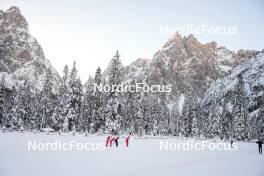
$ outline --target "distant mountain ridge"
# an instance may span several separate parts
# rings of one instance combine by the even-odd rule
[[[204,44],[200,43],[192,34],[186,37],[183,37],[177,33],[166,42],[160,50],[156,52],[151,60],[143,58],[138,59],[129,65],[124,67],[123,68],[122,81],[125,83],[143,82],[150,85],[157,84],[172,84],[172,92],[167,95],[167,104],[174,104],[184,97],[190,94],[194,95],[201,100],[211,84],[229,74],[234,67],[245,60],[256,57],[259,51],[251,50],[240,50],[236,53],[222,46],[217,46],[217,42],[212,42]],[[108,67],[103,74],[103,78],[108,82],[108,76],[111,65],[110,63]]]

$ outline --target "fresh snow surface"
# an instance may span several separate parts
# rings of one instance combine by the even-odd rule
[[[0,133],[0,176],[56,176],[60,175],[67,176],[79,176],[83,175],[96,176],[191,176],[246,176],[264,176],[264,155],[258,155],[257,146],[255,143],[238,142],[238,151],[160,151],[160,141],[179,142],[185,142],[185,139],[150,137],[139,138],[133,137],[130,139],[131,144],[128,148],[124,147],[123,138],[120,139],[120,147],[114,147],[101,151],[27,151],[28,140],[42,142],[53,142],[58,139],[63,142],[74,141],[85,143],[105,143],[105,136],[86,136],[78,134],[74,136],[70,135],[64,135],[40,133],[22,133],[8,132],[6,133]]]

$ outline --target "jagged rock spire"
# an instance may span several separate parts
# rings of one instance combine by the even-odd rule
[[[23,30],[27,32],[28,32],[28,24],[26,20],[22,14],[21,13],[18,7],[13,6],[4,12],[2,10],[0,13],[0,33],[5,33],[10,30],[15,28],[16,29]]]

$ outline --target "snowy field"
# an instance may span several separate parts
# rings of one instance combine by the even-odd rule
[[[70,135],[48,135],[44,133],[32,134],[34,133],[0,133],[0,176],[56,176],[60,175],[65,176],[80,176],[84,175],[91,176],[184,176],[229,176],[233,175],[244,176],[264,176],[264,155],[259,155],[257,149],[257,145],[253,143],[237,143],[238,151],[211,151],[207,150],[203,151],[160,151],[160,138],[146,138],[142,139],[136,138],[132,138],[129,148],[125,148],[122,137],[120,140],[120,145],[118,148],[114,147],[99,151],[28,151],[28,141],[51,142],[58,140],[62,142],[76,141],[84,143],[105,143],[105,136],[88,136],[78,135],[74,136]],[[177,143],[186,141],[184,139],[168,138],[162,140]]]

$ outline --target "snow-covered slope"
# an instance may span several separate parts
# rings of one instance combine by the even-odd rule
[[[47,77],[47,74],[50,74],[54,87],[55,91],[60,82],[60,78],[58,73],[52,66],[50,62],[46,59],[42,49],[38,43],[36,39],[31,36],[28,31],[28,24],[24,17],[21,15],[20,10],[16,7],[13,6],[6,11],[7,12],[0,11],[0,77],[5,77],[8,86],[12,86],[27,80],[32,84],[32,86],[40,90],[42,89],[43,83]]]
[[[209,114],[215,114],[216,111],[220,113],[220,116],[228,119],[230,116],[236,118],[238,113],[237,108],[243,107],[247,110],[243,112],[245,113],[247,118],[245,122],[246,128],[250,127],[249,131],[253,131],[263,135],[263,127],[264,117],[263,119],[264,111],[264,50],[254,58],[249,60],[245,60],[232,70],[231,74],[213,83],[206,93],[204,97],[202,105],[205,111]]]
[[[129,65],[125,67],[124,66],[123,73],[123,79],[125,83],[131,83],[135,82],[142,83],[147,82],[147,80],[150,70],[150,60],[146,58],[140,58],[138,59]]]
[[[230,75],[228,75],[222,79],[217,80],[216,82],[212,84],[210,88],[207,92],[204,99],[204,103],[209,103],[210,99],[210,95],[214,95],[218,97],[223,97],[227,93],[230,91],[234,90],[235,87],[238,83],[238,75],[242,75],[243,79],[245,83],[245,87],[244,88],[247,95],[248,96],[252,96],[252,94],[256,93],[260,95],[262,95],[264,90],[264,53],[262,52],[257,55],[255,59],[246,60],[233,69]]]
[[[242,75],[243,80],[245,84],[244,85],[243,89],[244,89],[247,97],[248,103],[249,103],[251,108],[254,108],[251,106],[258,105],[254,107],[257,109],[251,109],[253,110],[251,111],[260,109],[256,107],[260,107],[264,105],[264,70],[264,52],[260,52],[254,59],[246,60],[233,69],[230,75],[228,75],[222,79],[217,80],[208,90],[205,95],[203,102],[206,105],[210,104],[211,100],[212,102],[212,97],[219,99],[227,98],[226,96],[230,91],[234,91],[235,88],[238,84],[238,79],[239,75]]]

